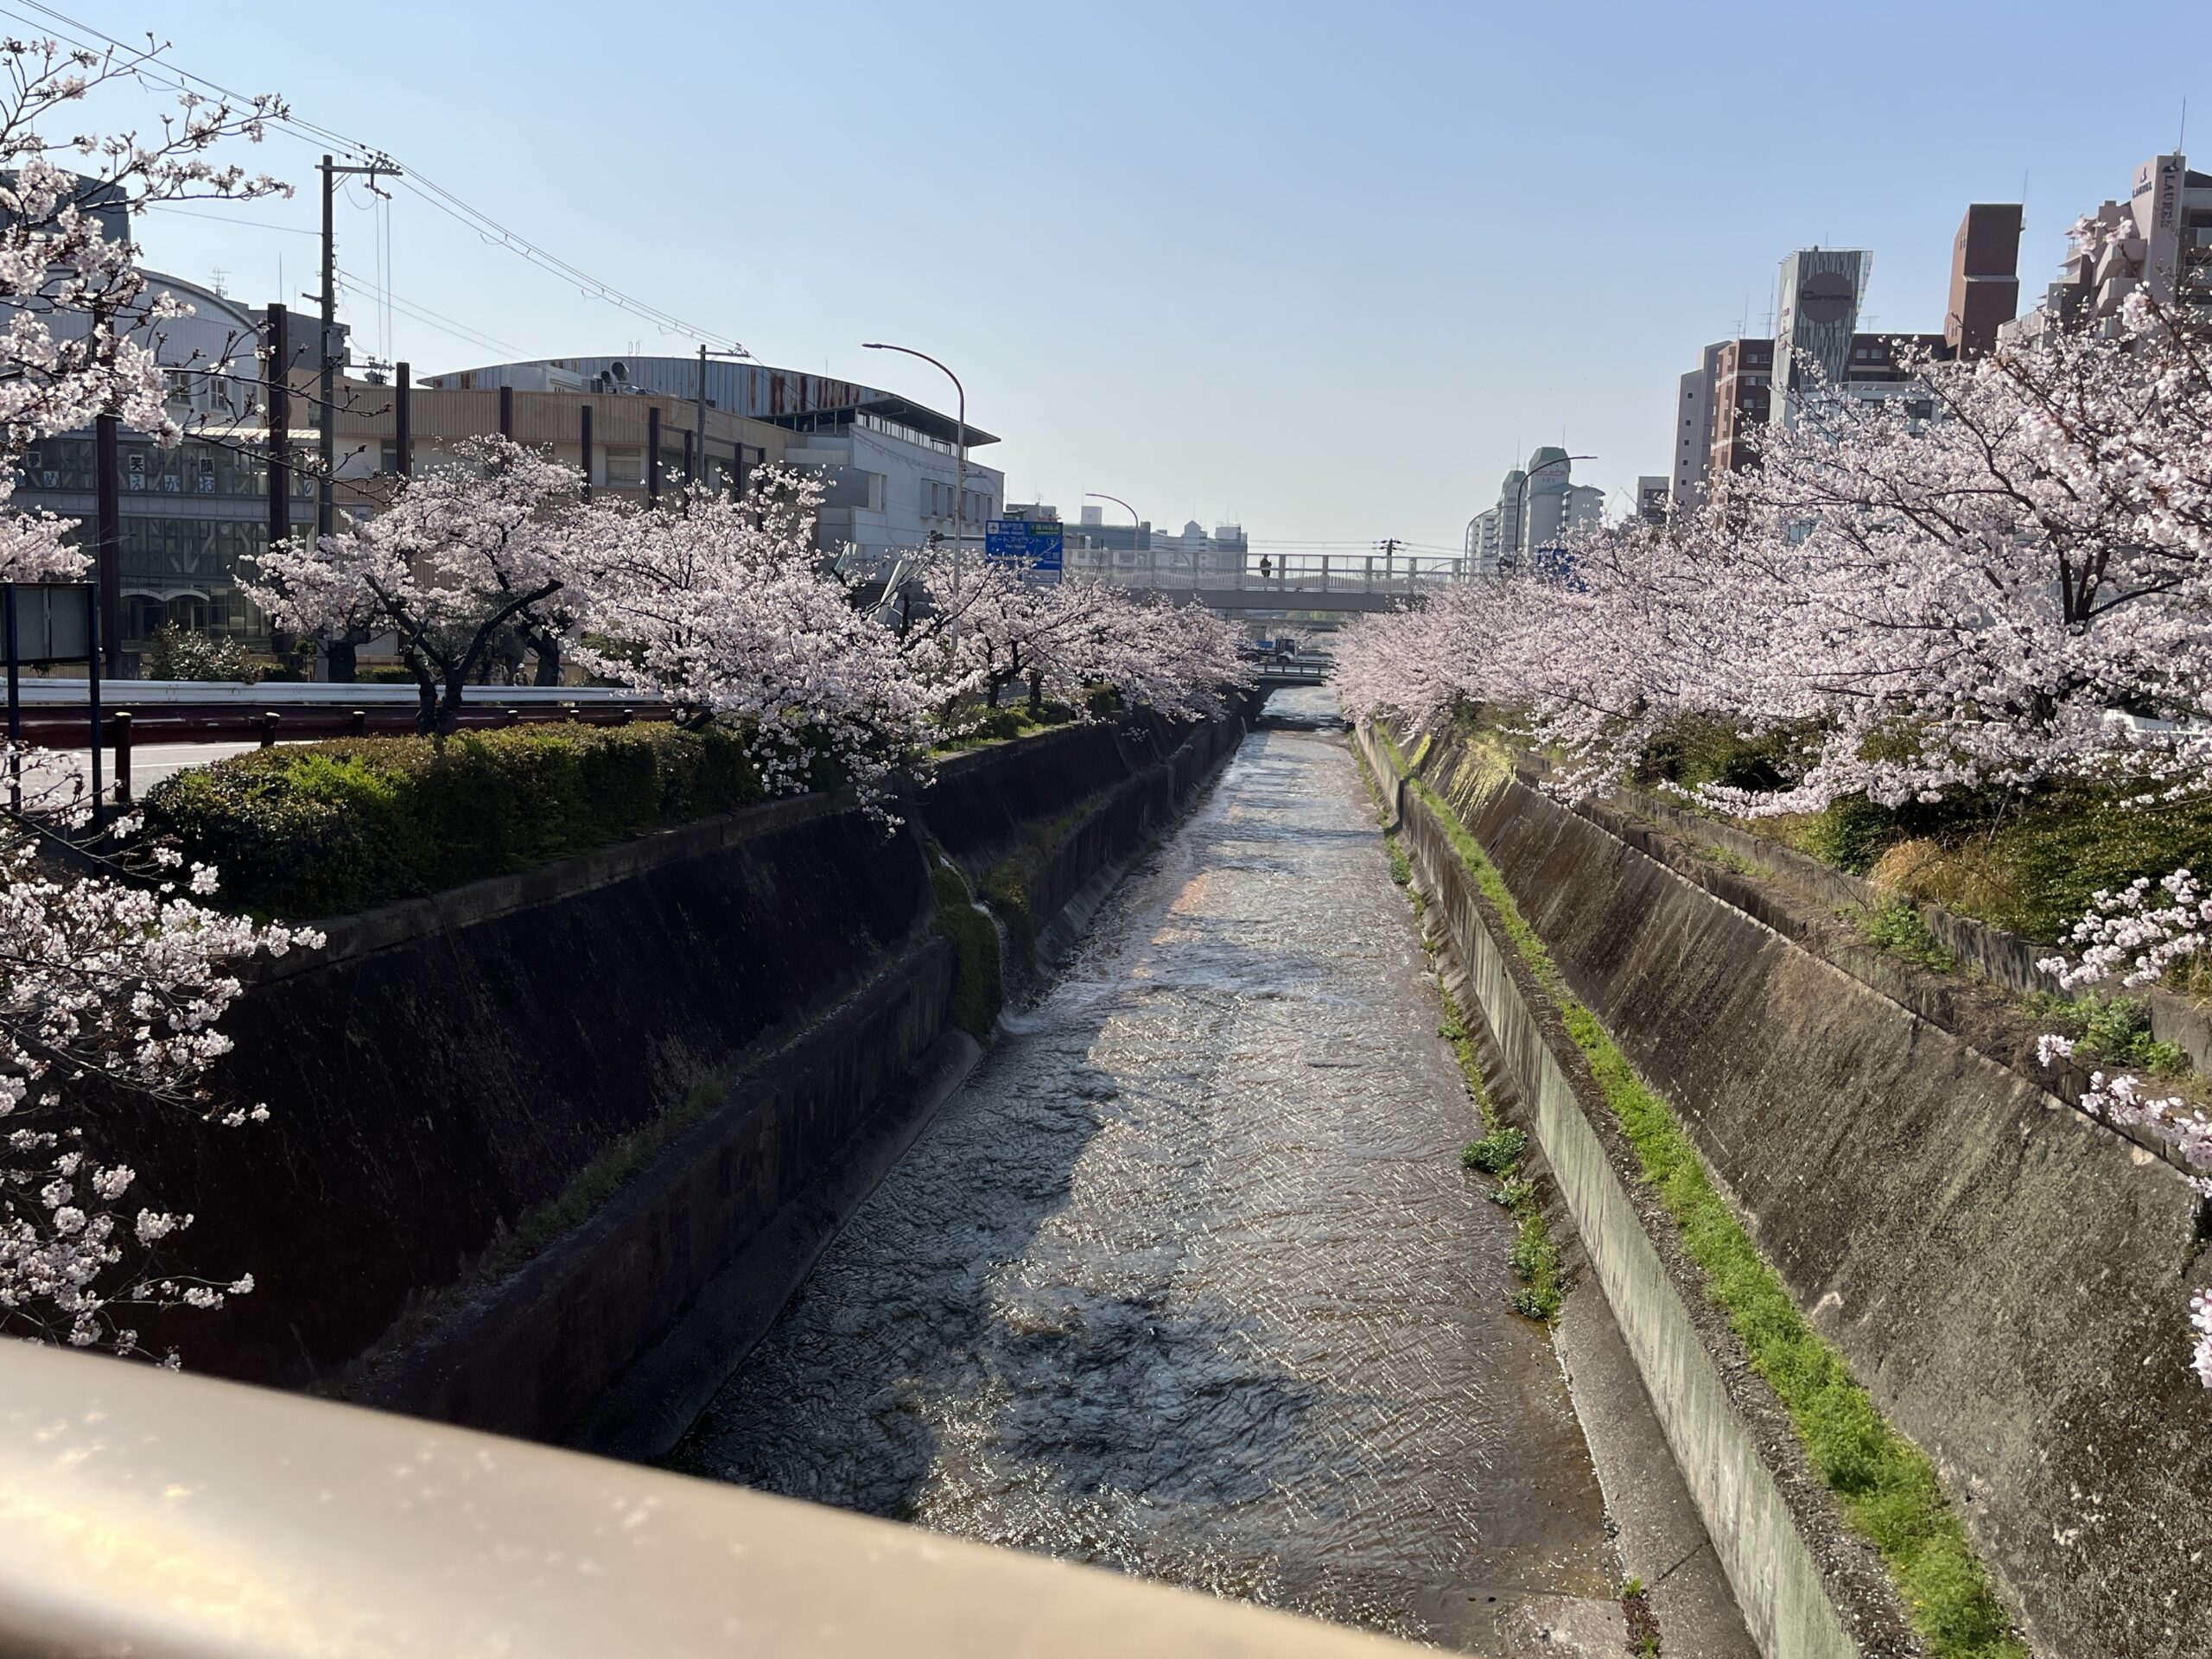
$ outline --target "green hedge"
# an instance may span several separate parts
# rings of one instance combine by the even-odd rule
[[[187,857],[218,866],[227,906],[297,918],[339,914],[557,859],[659,827],[734,810],[763,795],[741,738],[718,729],[683,733],[664,722],[613,728],[559,723],[460,734],[440,744],[421,737],[356,738],[261,750],[174,775],[147,793],[148,832],[174,837]]]

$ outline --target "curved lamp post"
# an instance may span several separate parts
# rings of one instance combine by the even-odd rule
[[[1141,530],[1141,521],[1135,508],[1120,498],[1100,492],[1084,492],[1084,499],[1096,499],[1110,502],[1122,506],[1131,514],[1133,524],[1132,554],[1137,550],[1137,541]]]
[[[957,455],[955,510],[956,532],[954,544],[952,584],[952,613],[950,628],[950,644],[956,658],[959,632],[962,567],[964,553],[964,493],[966,435],[964,411],[964,389],[958,377],[938,359],[913,348],[881,342],[864,342],[862,349],[893,351],[920,359],[944,372],[955,386],[957,400],[958,440]]]
[[[1576,461],[1584,461],[1598,459],[1594,454],[1559,456],[1524,473],[1516,491],[1515,528],[1517,543],[1525,537],[1526,527],[1523,514],[1529,481],[1537,474],[1554,467],[1566,465]],[[1515,552],[1517,563],[1520,550],[1517,544]]]

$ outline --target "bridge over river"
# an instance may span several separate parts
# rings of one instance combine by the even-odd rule
[[[1148,551],[1113,556],[1116,563],[1104,563],[1104,556],[1070,556],[1070,572],[1115,585],[1158,593],[1179,602],[1197,602],[1225,615],[1342,617],[1399,609],[1470,580],[1472,569],[1467,560],[1454,556],[1284,553],[1247,556],[1230,567],[1162,564]]]

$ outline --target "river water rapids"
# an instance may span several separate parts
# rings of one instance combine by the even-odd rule
[[[678,1469],[1478,1652],[1503,1651],[1501,1623],[1516,1605],[1611,1594],[1602,1497],[1547,1334],[1507,1310],[1512,1225],[1458,1159],[1478,1130],[1472,1105],[1443,1044],[1417,930],[1390,872],[1330,691],[1281,693],[1192,817],[1130,871],[1051,989],[1025,1012],[823,1255],[801,1291],[670,1460]]]

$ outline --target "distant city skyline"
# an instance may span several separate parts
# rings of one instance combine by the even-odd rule
[[[301,118],[379,146],[590,276],[747,346],[762,362],[885,385],[936,406],[950,389],[924,365],[861,353],[863,339],[914,344],[960,372],[1013,498],[1076,509],[1091,489],[1125,497],[1156,524],[1243,523],[1255,540],[1454,546],[1505,473],[1543,443],[1596,455],[1575,472],[1628,511],[1639,476],[1670,467],[1678,378],[1707,344],[1764,327],[1782,258],[1815,244],[1873,251],[1862,328],[1940,331],[1955,229],[1969,201],[2024,201],[2023,302],[2055,275],[2071,221],[2126,190],[2136,162],[2176,146],[2190,92],[2212,121],[2203,60],[2182,53],[2114,57],[2129,93],[2091,121],[2075,120],[2085,60],[2111,43],[2044,0],[1992,22],[1986,7],[1872,4],[1843,24],[1740,5],[1580,8],[1571,38],[1529,8],[1389,4],[1352,14],[1305,4],[1123,8],[1111,20],[1004,5],[840,7],[836,29],[793,7],[668,5],[612,53],[603,10],[566,3],[436,8],[397,0],[370,29],[346,14],[297,14],[276,30],[243,7],[176,12],[124,0],[67,12],[126,40],[149,29],[173,41],[175,63],[242,91],[281,91]],[[419,375],[538,356],[684,352],[692,346],[499,250],[412,191],[379,207],[354,185],[339,212],[340,259],[359,352],[410,359]],[[301,188],[289,203],[149,213],[140,229],[150,264],[255,303],[315,289],[314,143],[278,136],[254,159]],[[54,27],[27,9],[11,28]],[[393,306],[372,293],[388,266]]]

